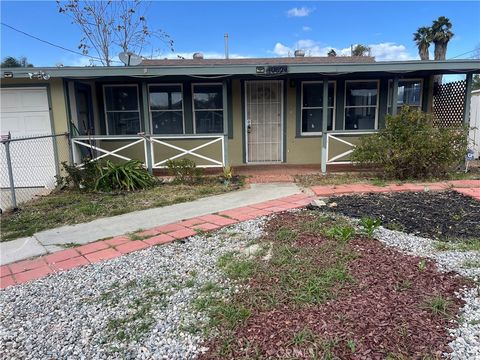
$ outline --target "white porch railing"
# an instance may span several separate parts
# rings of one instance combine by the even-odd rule
[[[204,168],[221,167],[225,166],[225,140],[223,135],[216,135],[212,136],[208,135],[199,135],[191,136],[179,135],[177,136],[159,137],[155,136],[150,138],[150,142],[152,158],[152,168],[167,168],[166,163],[170,160],[174,160],[187,155],[208,161],[210,163],[197,165],[197,167]],[[197,151],[220,142],[221,148],[221,161],[214,159],[198,153]],[[155,144],[159,144],[168,148],[178,151],[178,154],[167,158],[164,158],[158,161],[155,158]],[[177,145],[173,145],[167,141],[184,140],[203,140],[213,139],[205,143],[197,146],[191,149],[186,149]]]
[[[126,161],[133,160],[129,157],[118,153],[132,147],[137,144],[143,143],[144,153],[144,159],[148,159],[146,143],[146,138],[135,136],[117,136],[113,137],[103,136],[87,136],[85,137],[76,137],[72,138],[72,149],[73,163],[80,167],[83,166],[83,159],[80,155],[79,152],[82,147],[92,150],[91,153],[101,153],[101,155],[95,156],[90,159],[91,161],[99,160],[108,156],[112,156]],[[123,143],[128,142],[127,144],[112,150],[105,149],[92,143],[105,142],[105,143],[112,142],[117,142],[119,141]],[[146,165],[146,161],[142,161],[141,159],[134,159],[139,160]]]
[[[327,137],[326,154],[327,164],[351,164],[351,161],[341,161],[341,159],[351,154],[356,146],[357,145],[339,137],[342,136],[347,136],[356,137],[362,135],[369,135],[375,133],[375,131],[370,131],[360,132],[354,131],[356,132],[341,132],[327,133]],[[334,156],[330,158],[330,146],[333,141],[336,141],[348,146],[350,149]]]
[[[190,135],[146,136],[105,136],[97,135],[95,136],[85,136],[75,137],[71,138],[73,161],[79,167],[83,166],[84,157],[82,155],[82,149],[89,149],[89,153],[92,161],[99,160],[106,157],[114,157],[123,160],[128,161],[133,159],[141,161],[148,169],[150,163],[152,168],[167,168],[166,163],[170,160],[174,160],[186,156],[202,159],[207,164],[197,164],[197,167],[201,168],[224,167],[226,162],[225,135]],[[219,144],[220,150],[218,151],[219,159],[200,154],[199,150]],[[206,142],[192,148],[180,147],[179,142],[184,140],[199,141],[206,141]],[[159,145],[178,152],[172,156],[166,155],[159,159],[163,152],[158,149]],[[144,158],[138,159],[139,149],[135,151],[131,148],[140,143],[143,148]],[[118,142],[122,145],[118,147],[104,145]],[[176,145],[171,143],[176,141]],[[131,155],[135,153],[138,155]]]

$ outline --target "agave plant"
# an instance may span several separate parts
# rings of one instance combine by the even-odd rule
[[[106,191],[118,190],[131,191],[148,188],[155,184],[155,177],[153,176],[146,170],[141,162],[136,160],[132,160],[121,164],[116,164],[110,161],[107,161],[104,166],[99,165],[99,171],[100,175],[97,179],[95,186],[95,190],[97,191],[101,190]]]

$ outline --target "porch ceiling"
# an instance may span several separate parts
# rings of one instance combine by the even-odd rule
[[[226,76],[239,75],[248,75],[253,76],[257,75],[257,66],[267,66],[259,59],[258,64],[241,65],[237,64],[227,65],[186,65],[180,66],[176,65],[160,66],[138,66],[122,67],[118,66],[110,67],[50,67],[28,68],[4,68],[0,69],[3,78],[8,74],[16,78],[29,78],[31,73],[42,71],[48,74],[53,78],[85,78],[131,76],[144,78],[175,75],[184,76],[205,76],[222,75]],[[480,60],[448,60],[444,61],[401,61],[368,63],[302,64],[288,64],[288,73],[280,76],[299,74],[340,75],[353,74],[385,73],[394,75],[415,72],[420,72],[432,74],[453,74],[480,73]],[[262,75],[262,77],[275,77],[270,75]]]

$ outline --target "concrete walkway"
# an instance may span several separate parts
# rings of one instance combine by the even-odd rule
[[[106,218],[102,218],[86,223],[65,226],[37,233],[33,236],[0,243],[0,265],[7,264],[32,257],[64,250],[64,245],[75,244],[85,244],[102,239],[163,225],[177,222],[182,220],[214,213],[276,199],[300,193],[301,191],[295,184],[289,183],[279,184],[252,184],[250,188],[242,190],[204,198],[195,201],[134,212]]]

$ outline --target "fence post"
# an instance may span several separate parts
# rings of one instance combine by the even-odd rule
[[[8,139],[4,142],[5,148],[5,149],[7,165],[9,180],[10,189],[13,208],[15,210],[17,209],[17,205],[15,189],[14,184],[13,172],[10,153],[10,139],[11,137],[9,132]]]

